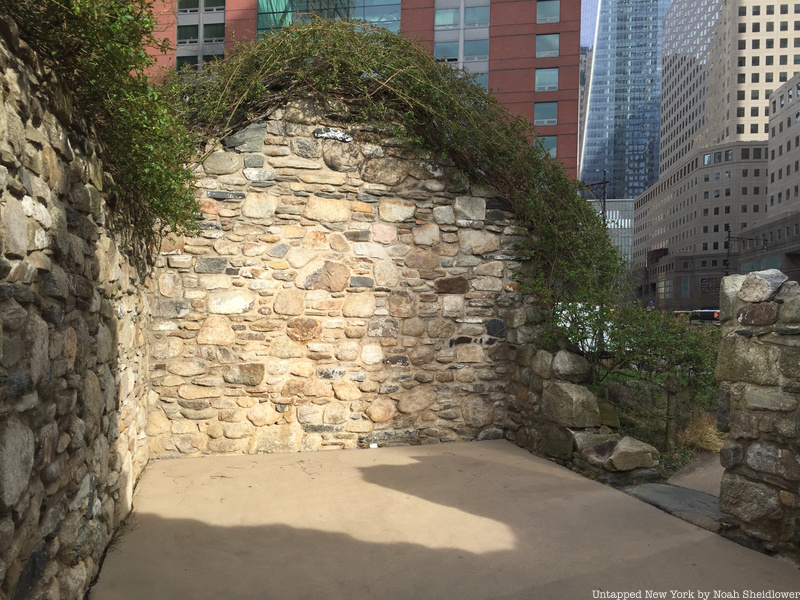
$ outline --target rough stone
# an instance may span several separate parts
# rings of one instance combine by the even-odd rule
[[[619,441],[609,457],[603,463],[604,468],[610,471],[629,471],[638,468],[648,468],[658,466],[660,455],[657,449],[650,445],[630,437],[626,436]]]
[[[241,158],[235,154],[222,151],[218,151],[210,153],[203,162],[203,168],[206,173],[210,175],[222,175],[229,174],[242,170],[242,165]]]
[[[425,386],[418,386],[408,392],[401,395],[398,400],[397,407],[400,412],[408,414],[417,413],[430,407],[436,399],[436,393],[432,388]]]
[[[401,222],[413,219],[416,209],[416,203],[406,200],[390,198],[382,200],[379,204],[378,211],[381,219],[388,222]]]
[[[325,198],[314,196],[307,203],[303,212],[303,216],[307,219],[324,222],[344,222],[349,220],[351,212],[350,203],[345,200],[341,200]]]
[[[378,423],[382,423],[390,421],[397,415],[397,410],[394,403],[391,399],[384,397],[379,397],[371,402],[369,407],[367,408],[366,413],[373,422]]]
[[[376,300],[374,294],[367,292],[362,292],[355,294],[350,294],[346,297],[342,307],[342,313],[345,317],[362,318],[367,318],[372,316],[376,309]]]
[[[424,271],[432,271],[441,267],[441,259],[439,256],[428,250],[422,249],[414,249],[405,256],[405,263],[408,268],[421,270]]]
[[[297,452],[301,449],[303,438],[303,430],[299,423],[295,423],[290,424],[265,426],[259,428],[255,437],[253,447],[255,452],[264,453],[289,452]]]
[[[553,373],[557,378],[569,381],[575,383],[581,383],[588,379],[591,372],[591,367],[586,359],[583,357],[565,350],[557,352],[552,361],[551,366]]]
[[[264,364],[252,363],[250,364],[239,364],[229,367],[224,376],[224,380],[228,383],[245,385],[250,386],[258,386],[264,378],[265,372],[265,368]]]
[[[11,416],[0,422],[0,505],[7,508],[15,504],[21,495],[27,488],[33,470],[35,437],[32,431],[21,421],[15,417]]]
[[[303,314],[305,305],[305,293],[299,290],[285,289],[278,292],[273,303],[273,310],[276,314],[285,315],[299,315]]]
[[[293,340],[300,342],[309,341],[319,336],[322,329],[321,323],[313,318],[294,318],[287,321],[287,335]]]
[[[480,255],[491,252],[496,251],[500,249],[500,240],[498,236],[492,233],[483,230],[465,229],[459,229],[458,234],[458,241],[461,251],[468,254],[473,254]]]
[[[412,231],[413,242],[418,246],[432,246],[438,244],[440,240],[440,231],[438,226],[434,223],[428,223],[419,227],[415,227]]]
[[[557,424],[569,427],[592,427],[600,425],[600,414],[596,397],[590,391],[583,387],[572,383],[553,383],[544,389],[542,396],[542,409],[546,417]]]
[[[251,292],[243,290],[230,290],[232,291],[216,292],[209,294],[208,303],[208,309],[211,314],[240,314],[249,311],[254,305],[257,297]]]
[[[737,298],[744,302],[753,303],[765,302],[772,299],[777,292],[779,287],[789,278],[777,269],[769,269],[761,271],[753,272],[746,275],[737,294]]]
[[[484,198],[468,197],[457,197],[454,206],[455,215],[456,219],[476,220],[481,221],[485,219],[486,215],[486,202]]]
[[[716,378],[720,381],[741,381],[761,385],[777,385],[780,379],[779,358],[779,348],[754,342],[737,335],[732,336],[723,336],[720,346],[715,373]]]
[[[299,288],[309,290],[325,290],[331,292],[336,292],[343,291],[347,286],[350,275],[350,269],[344,264],[337,262],[324,260],[326,261],[314,261],[301,270],[297,275],[296,284]]]
[[[226,317],[218,315],[209,315],[204,321],[199,330],[196,339],[198,344],[205,344],[223,346],[228,346],[235,342],[236,336]]]

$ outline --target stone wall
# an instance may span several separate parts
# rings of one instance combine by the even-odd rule
[[[142,317],[148,313],[145,295],[136,289],[137,276],[104,228],[103,171],[90,138],[76,129],[68,96],[46,72],[24,41],[18,39],[14,23],[0,19],[0,85],[3,93],[0,108],[0,599],[46,598],[64,600],[82,598],[116,527],[130,509],[134,481],[148,459],[144,436],[147,363],[143,345]]]
[[[661,474],[658,449],[635,439],[615,433],[619,426],[619,418],[612,404],[601,402],[587,386],[591,375],[590,366],[586,359],[565,349],[559,349],[541,340],[547,339],[541,333],[549,327],[538,318],[536,309],[528,308],[527,324],[518,330],[518,339],[536,342],[517,346],[511,355],[510,378],[512,383],[505,434],[507,439],[537,454],[548,457],[593,478],[617,485],[626,485],[659,478]]]
[[[338,123],[316,103],[301,101],[226,138],[206,159],[196,181],[202,213],[199,236],[173,240],[164,249],[152,287],[151,380],[160,400],[150,416],[151,451],[159,455],[269,452],[348,448],[373,444],[428,443],[501,437],[506,407],[508,322],[518,320],[517,285],[512,279],[512,249],[521,231],[507,205],[471,184],[455,169],[425,159],[385,131]]]
[[[720,383],[720,428],[729,435],[720,457],[725,470],[720,493],[720,507],[725,516],[728,536],[800,562],[800,450],[800,283],[787,281],[787,277],[776,269],[724,278],[721,294],[722,341],[715,375]]]

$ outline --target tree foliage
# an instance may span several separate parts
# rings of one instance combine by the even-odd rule
[[[532,264],[520,276],[526,290],[534,293],[545,308],[591,296],[593,303],[603,299],[621,273],[619,256],[596,212],[578,194],[578,186],[542,145],[529,121],[514,117],[468,75],[439,62],[417,42],[364,23],[335,22],[312,18],[310,22],[289,27],[251,43],[239,45],[223,59],[208,65],[199,73],[184,71],[169,82],[175,102],[184,118],[194,126],[199,143],[211,137],[222,137],[245,124],[261,119],[294,98],[309,96],[322,97],[339,106],[343,115],[358,122],[397,123],[395,134],[461,169],[476,183],[485,184],[509,200],[528,233],[520,243],[520,255]]]
[[[111,198],[117,223],[136,240],[152,244],[164,229],[184,230],[193,228],[196,205],[190,183],[192,175],[189,165],[193,157],[194,147],[185,125],[175,114],[160,88],[148,81],[146,70],[154,63],[146,47],[165,49],[165,42],[156,39],[152,0],[0,0],[0,12],[9,15],[17,23],[22,38],[34,48],[70,91],[77,116],[84,119],[93,130],[100,145],[101,157],[114,182]]]

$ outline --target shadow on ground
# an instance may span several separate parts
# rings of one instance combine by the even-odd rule
[[[216,458],[160,462],[152,466],[141,483],[132,530],[110,551],[91,599],[292,599],[443,598],[466,599],[592,599],[594,590],[628,591],[715,590],[800,590],[800,573],[794,567],[757,554],[665,514],[618,491],[590,481],[501,441],[484,443],[301,455]]]

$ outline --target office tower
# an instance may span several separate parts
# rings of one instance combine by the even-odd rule
[[[589,184],[608,178],[606,197],[616,199],[633,199],[656,180],[659,145],[659,126],[661,54],[660,47],[662,19],[670,0],[600,0],[589,80],[588,102],[580,158],[580,178]]]
[[[794,198],[794,187],[777,189],[768,149],[771,93],[800,69],[800,4],[763,4],[755,0],[724,1],[675,0],[665,19],[661,128],[662,152],[659,181],[636,199],[634,262],[644,270],[642,296],[669,308],[717,308],[721,276],[739,271],[738,253],[752,235],[752,226],[774,212],[779,192],[784,203],[787,193]]]
[[[440,60],[475,75],[478,81],[491,89],[497,100],[512,113],[533,122],[546,149],[557,157],[569,175],[577,176],[580,9],[580,0],[163,0],[155,9],[163,34],[177,50],[158,59],[159,64],[168,68],[185,65],[201,68],[203,63],[222,55],[236,41],[246,41],[306,18],[312,13],[328,18],[364,20],[416,39]]]

